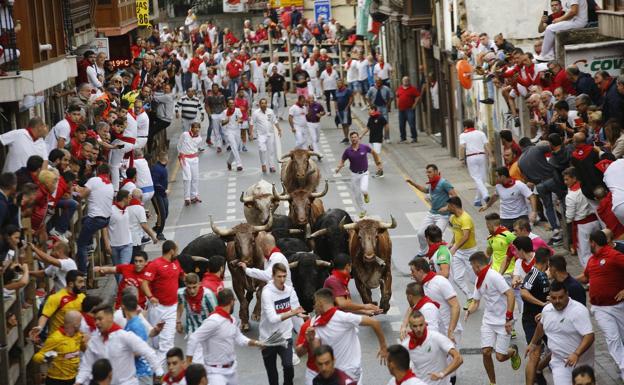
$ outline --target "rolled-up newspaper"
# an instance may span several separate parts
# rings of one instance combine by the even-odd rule
[[[277,346],[282,346],[287,347],[288,343],[286,339],[282,337],[281,333],[276,331],[264,341],[261,341],[262,345],[266,347]]]

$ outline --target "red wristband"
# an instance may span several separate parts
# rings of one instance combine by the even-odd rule
[[[506,319],[507,321],[512,320],[513,320],[513,312],[509,311],[507,311],[506,314]]]

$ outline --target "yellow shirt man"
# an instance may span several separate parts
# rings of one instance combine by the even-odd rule
[[[56,331],[49,335],[43,346],[33,357],[33,361],[37,363],[43,363],[45,360],[45,353],[51,351],[56,352],[57,356],[49,362],[47,376],[51,379],[68,381],[69,380],[74,380],[77,375],[80,362],[81,345],[83,338],[82,333],[77,332],[72,336],[66,335],[63,328],[59,327]]]
[[[467,249],[471,249],[477,246],[475,234],[475,228],[473,220],[469,214],[465,211],[459,216],[451,215],[449,220],[452,227],[454,242],[455,243],[462,239],[464,230],[469,230],[470,234],[468,240],[459,248],[464,250]]]
[[[86,295],[82,293],[77,295],[68,292],[65,287],[56,293],[48,297],[43,308],[42,314],[49,319],[48,326],[48,334],[55,332],[59,327],[63,325],[66,312],[73,310],[80,312],[82,307],[82,302]]]

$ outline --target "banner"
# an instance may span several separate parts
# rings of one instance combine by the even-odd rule
[[[242,0],[223,0],[223,12],[226,13],[235,13],[246,12],[246,1]]]
[[[327,23],[331,18],[331,5],[329,0],[315,0],[314,5],[314,21],[318,22],[321,16]]]
[[[270,0],[270,2],[271,8],[290,7],[299,7],[303,8],[304,4],[304,0]]]
[[[151,24],[149,20],[149,0],[136,0],[136,9],[137,25],[141,27],[151,27]]]

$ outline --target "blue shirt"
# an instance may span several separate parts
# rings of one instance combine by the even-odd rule
[[[124,329],[125,330],[133,333],[139,337],[143,340],[147,342],[148,334],[145,326],[139,316],[136,316],[128,320]],[[135,361],[136,373],[137,377],[153,376],[151,368],[146,360],[142,357],[135,357]]]
[[[337,105],[338,110],[342,111],[346,109],[350,98],[352,94],[352,92],[349,88],[345,87],[343,88],[345,89],[337,89],[335,98]]]
[[[168,189],[168,171],[165,164],[164,166],[161,162],[156,162],[151,169],[151,174],[155,191],[155,194],[165,197],[166,195],[165,191]]]
[[[438,211],[447,205],[447,202],[449,198],[449,193],[454,187],[445,179],[441,178],[436,187],[433,191],[428,191],[430,196],[431,206],[430,212],[433,214],[442,214]],[[445,213],[444,215],[449,215],[449,213]],[[430,187],[427,188],[430,190]]]

